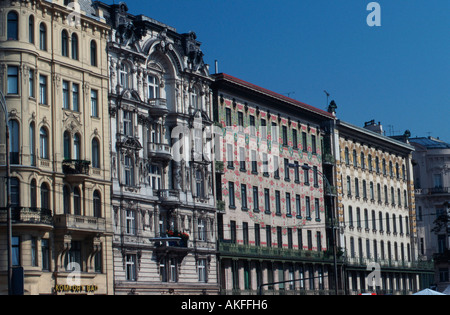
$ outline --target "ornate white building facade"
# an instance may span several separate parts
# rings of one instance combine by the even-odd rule
[[[211,99],[209,69],[203,61],[203,54],[194,33],[180,34],[173,28],[142,15],[136,16],[129,14],[126,4],[113,5],[99,4],[105,11],[105,18],[112,27],[112,35],[108,45],[109,87],[109,110],[111,121],[111,151],[114,275],[115,294],[213,294],[218,292],[217,284],[215,246],[215,200],[213,196],[213,176],[211,152],[211,137],[207,136],[211,125]],[[181,237],[181,241],[168,241],[167,237]]]

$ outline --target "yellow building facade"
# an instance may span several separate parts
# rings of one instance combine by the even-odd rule
[[[111,250],[110,185],[109,118],[107,106],[108,68],[105,50],[109,32],[109,28],[90,5],[86,12],[81,4],[58,0],[51,1],[32,1],[1,1],[0,6],[0,88],[5,96],[9,117],[11,178],[12,262],[13,268],[24,267],[24,294],[59,294],[70,293],[113,294]],[[7,260],[5,175],[6,167],[4,119],[2,114],[0,141],[0,262],[0,294],[7,294]]]

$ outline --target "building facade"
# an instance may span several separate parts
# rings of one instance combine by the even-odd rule
[[[387,137],[382,134],[382,127],[373,121],[366,123],[365,129],[337,120],[340,153],[336,158],[339,202],[338,207],[338,215],[340,226],[340,246],[345,253],[345,285],[348,294],[352,294],[371,291],[394,294],[409,294],[427,286],[427,276],[430,272],[429,266],[419,260],[417,250],[417,232],[412,165],[412,153],[414,149],[410,144]],[[374,267],[379,273],[377,278],[368,278]]]
[[[450,205],[450,178],[448,170],[450,166],[450,144],[436,138],[428,137],[410,138],[411,143],[415,148],[413,155],[413,162],[416,204],[416,211],[418,235],[418,254],[425,259],[429,260],[433,259],[435,264],[435,277],[433,282],[437,287],[436,289],[442,292],[450,285],[449,280],[449,263],[450,259],[449,250],[450,243],[449,236],[448,213]]]
[[[214,119],[221,135],[216,156],[216,182],[218,206],[218,235],[219,277],[222,294],[255,294],[259,292],[266,294],[325,294],[332,288],[333,260],[327,234],[326,187],[323,176],[324,132],[321,125],[334,119],[333,115],[226,74],[215,74],[213,87],[214,95]]]
[[[110,148],[112,184],[112,196],[111,207],[113,223],[114,288],[116,294],[218,294],[216,264],[216,214],[213,190],[213,170],[210,131],[212,124],[211,78],[195,33],[179,34],[174,28],[142,15],[135,16],[129,13],[125,2],[117,5],[98,4],[112,30],[108,46],[109,92],[109,108],[111,132]],[[181,237],[181,241],[170,240],[173,237]]]
[[[109,115],[107,107],[108,87],[108,65],[105,52],[109,32],[109,28],[88,1],[81,1],[75,14],[66,1],[55,0],[51,1],[1,1],[0,6],[0,87],[5,95],[9,115],[11,178],[10,182],[12,223],[12,266],[24,268],[24,294],[37,294],[72,293],[63,285],[73,284],[80,285],[82,292],[92,294],[113,294],[111,241],[112,235],[110,208],[110,192]],[[6,245],[6,189],[4,179],[6,172],[5,135],[2,127],[0,166],[1,164],[0,261],[1,278],[0,291],[6,293],[7,250]]]

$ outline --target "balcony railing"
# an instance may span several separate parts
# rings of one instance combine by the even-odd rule
[[[149,99],[148,102],[150,106],[150,114],[155,115],[164,115],[168,113],[167,104],[167,103],[166,99],[160,98],[156,98],[152,99]]]
[[[415,189],[415,194],[418,195],[429,195],[446,194],[450,194],[450,187],[432,187],[434,188]]]
[[[65,160],[62,162],[63,172],[64,174],[69,175],[89,175],[89,171],[91,162],[90,161],[82,160]]]
[[[180,191],[178,190],[173,190],[166,189],[162,190],[159,190],[158,195],[159,193],[159,197],[162,203],[163,204],[167,206],[172,205],[176,205],[180,204]]]
[[[66,214],[62,215],[55,215],[54,222],[55,228],[62,228],[71,230],[93,231],[98,232],[106,232],[106,220],[103,218],[92,217],[86,216]]]
[[[171,159],[172,157],[171,146],[167,144],[159,143],[148,142],[148,149],[149,157],[157,158],[162,159]]]
[[[45,209],[33,207],[15,207],[11,209],[11,220],[13,224],[39,224],[52,225],[53,223],[52,211],[48,209]],[[0,222],[3,223],[7,221],[7,208],[3,206],[0,210]]]
[[[300,250],[284,248],[258,246],[244,245],[225,242],[227,241],[219,241],[219,251],[221,255],[231,255],[234,257],[257,257],[265,259],[295,260],[304,261],[309,261],[332,262],[334,258],[327,253],[329,252],[318,251]]]

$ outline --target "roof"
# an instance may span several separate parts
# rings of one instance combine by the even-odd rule
[[[213,75],[216,81],[224,80],[246,88],[254,91],[290,104],[320,115],[324,116],[330,119],[335,119],[335,117],[330,113],[324,110],[319,109],[313,106],[299,101],[285,96],[267,89],[260,87],[256,85],[243,80],[224,73],[221,73]]]
[[[415,143],[420,145],[428,149],[445,149],[450,148],[450,144],[443,141],[439,139],[431,137],[418,137],[416,138],[411,138],[409,139],[411,143]]]

